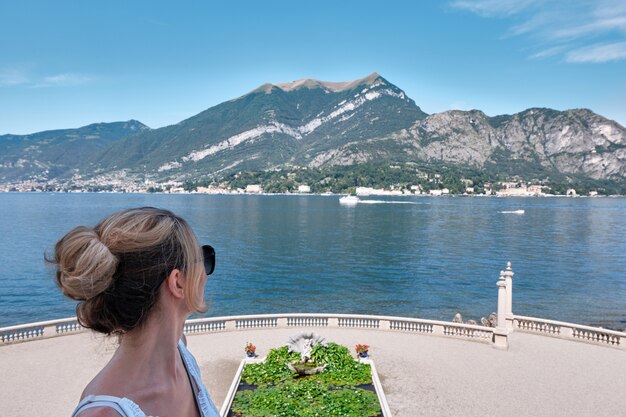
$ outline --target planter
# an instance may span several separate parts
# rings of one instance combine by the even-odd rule
[[[331,342],[322,348],[316,348],[313,354],[314,363],[299,364],[298,352],[288,352],[287,346],[271,349],[263,362],[243,359],[221,410],[221,415],[225,417],[247,417],[265,415],[289,415],[293,416],[312,415],[326,416],[335,415],[390,417],[390,413],[373,363],[368,360],[361,361],[355,360],[346,347]],[[311,370],[328,365],[324,371],[316,375],[304,375],[297,377],[287,368],[294,367],[294,362]]]
[[[358,344],[355,346],[355,350],[357,354],[360,358],[367,358],[368,356],[368,350],[370,346],[366,344]]]
[[[254,351],[246,351],[246,356],[250,358],[254,358],[256,355]]]

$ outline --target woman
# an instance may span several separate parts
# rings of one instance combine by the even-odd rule
[[[219,415],[201,381],[199,368],[195,360],[182,342],[184,322],[191,312],[205,311],[204,290],[207,275],[213,271],[215,258],[211,246],[200,247],[190,226],[181,218],[168,211],[148,207],[122,211],[107,217],[94,228],[79,226],[68,233],[56,244],[53,262],[57,268],[57,281],[64,294],[80,302],[76,309],[79,322],[84,326],[108,335],[119,335],[119,346],[110,361],[84,389],[80,402],[72,416],[81,417],[139,417],[149,416],[172,417],[214,417]]]

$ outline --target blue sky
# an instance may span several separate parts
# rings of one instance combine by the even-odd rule
[[[517,112],[530,107],[549,107],[561,110],[583,106],[626,125],[626,0],[579,1],[575,0],[470,0],[383,2],[351,1],[283,2],[277,1],[253,2],[63,1],[0,0],[0,133],[22,134],[51,129],[77,127],[95,122],[137,119],[154,128],[176,123],[214,105],[246,93],[265,82],[286,82],[302,78],[315,78],[327,81],[345,81],[363,77],[375,71],[401,88],[428,113],[457,109],[480,109],[491,115]]]

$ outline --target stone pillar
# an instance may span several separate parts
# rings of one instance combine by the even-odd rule
[[[445,335],[444,326],[435,324],[434,326],[433,324],[432,333],[434,335]]]
[[[53,324],[53,325],[44,326],[43,333],[43,338],[55,337],[57,334],[56,325]]]
[[[507,306],[507,295],[506,284],[503,271],[501,271],[500,278],[497,283],[498,289],[497,320],[497,326],[494,330],[494,347],[505,350],[508,349],[508,334],[509,332],[506,327],[506,321],[505,317]]]
[[[506,282],[501,278],[497,283],[498,289],[497,320],[497,328],[504,329],[506,328],[506,321],[505,316],[507,308],[507,299]]]
[[[505,308],[505,313],[508,309],[508,305],[507,307],[506,304],[508,301],[508,290],[506,286],[505,275],[505,273],[502,269],[499,274],[499,279],[497,283],[498,287],[500,282],[504,282],[505,284],[505,292],[507,293],[505,297],[504,296]],[[498,305],[496,306],[499,306],[499,297],[498,300]],[[498,291],[498,298],[500,294]]]
[[[506,328],[509,330],[513,330],[513,323],[514,319],[512,310],[513,294],[513,282],[512,278],[514,274],[511,268],[511,262],[507,262],[507,268],[503,273],[506,285],[507,296],[506,311],[505,320],[506,318]]]

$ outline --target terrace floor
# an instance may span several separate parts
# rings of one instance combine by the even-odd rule
[[[393,417],[444,416],[551,416],[626,416],[626,376],[626,351],[618,349],[518,332],[509,335],[509,351],[495,350],[491,345],[449,338],[376,330],[324,328],[298,329],[291,328],[235,331],[188,336],[188,345],[200,365],[204,381],[216,404],[220,408],[244,353],[243,348],[247,340],[257,345],[257,355],[264,356],[271,348],[281,346],[291,336],[302,330],[314,331],[331,341],[352,347],[358,343],[370,344],[370,357],[375,361]],[[2,388],[0,392],[0,415],[16,417],[45,416],[70,416],[85,385],[105,364],[115,348],[115,339],[108,339],[88,332],[65,336],[0,346],[0,368],[2,372]]]

